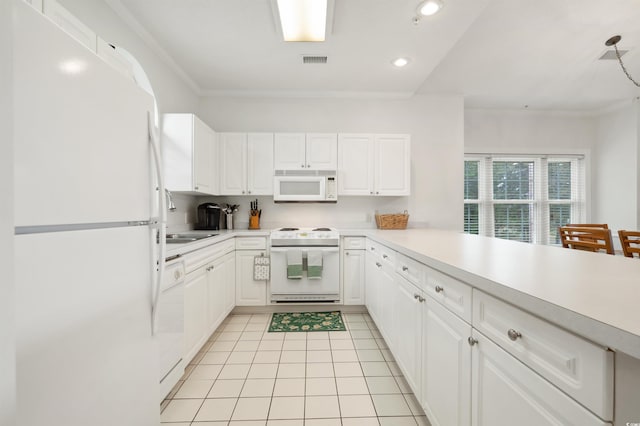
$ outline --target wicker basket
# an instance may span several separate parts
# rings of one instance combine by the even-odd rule
[[[409,217],[408,213],[405,209],[404,213],[390,214],[383,214],[381,215],[376,212],[375,215],[376,224],[378,229],[406,229]]]

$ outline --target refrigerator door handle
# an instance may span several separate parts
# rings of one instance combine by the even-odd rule
[[[157,252],[155,280],[153,280],[152,299],[152,334],[156,335],[157,315],[157,311],[160,294],[160,288],[164,274],[166,251],[166,229],[165,188],[162,170],[162,162],[160,157],[159,142],[155,125],[150,112],[147,113],[149,135],[149,139],[157,177],[158,189],[158,220],[155,225],[158,229],[158,242],[159,248]],[[155,244],[155,238],[152,238],[151,245]]]

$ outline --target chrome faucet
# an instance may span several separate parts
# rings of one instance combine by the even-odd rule
[[[172,193],[167,189],[165,189],[168,201],[168,210],[170,211],[174,211],[177,209],[175,205],[173,200]]]

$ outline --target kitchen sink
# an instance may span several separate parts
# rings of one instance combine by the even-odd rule
[[[197,241],[200,240],[216,236],[219,234],[206,234],[188,233],[183,234],[166,234],[166,243],[171,244],[179,244]]]

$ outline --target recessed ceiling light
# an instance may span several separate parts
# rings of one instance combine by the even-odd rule
[[[435,14],[439,12],[443,7],[443,3],[439,0],[427,0],[420,3],[417,10],[419,15],[424,16],[430,16]]]
[[[401,68],[405,66],[409,63],[409,60],[406,58],[401,57],[396,59],[391,63],[396,67]]]
[[[325,37],[327,14],[327,0],[277,0],[277,4],[283,35],[285,41],[312,42],[318,42],[325,41]]]

